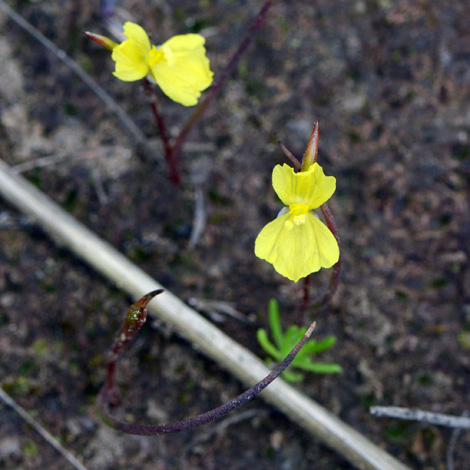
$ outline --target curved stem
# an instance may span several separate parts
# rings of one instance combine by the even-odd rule
[[[118,332],[112,349],[111,358],[108,364],[108,375],[106,383],[99,395],[98,405],[104,419],[110,426],[127,433],[141,435],[154,435],[174,433],[195,428],[221,418],[228,414],[235,409],[241,406],[258,394],[277,378],[289,365],[311,335],[315,327],[316,322],[312,323],[301,340],[275,369],[263,379],[238,396],[226,403],[209,411],[189,419],[160,425],[152,425],[128,423],[119,420],[111,414],[110,408],[118,403],[119,396],[114,377],[116,364],[119,356],[124,348],[140,329],[145,322],[147,314],[147,305],[152,298],[162,292],[162,288],[148,294],[136,302],[128,311],[123,325]]]

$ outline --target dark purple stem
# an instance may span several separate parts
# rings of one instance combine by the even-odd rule
[[[171,145],[167,130],[162,116],[158,108],[157,101],[153,87],[149,80],[145,78],[143,81],[143,85],[146,93],[150,100],[150,105],[156,122],[158,127],[164,148],[165,157],[170,171],[170,179],[176,184],[181,184],[181,178],[173,149]]]
[[[153,435],[174,433],[195,428],[221,418],[244,404],[258,394],[277,378],[289,365],[311,335],[315,326],[315,322],[312,323],[301,340],[278,366],[267,376],[259,382],[232,400],[210,411],[189,419],[161,425],[148,425],[128,423],[119,420],[111,415],[110,408],[116,403],[117,391],[114,379],[115,367],[119,356],[123,349],[144,323],[147,313],[147,303],[156,295],[163,291],[159,290],[148,294],[138,301],[129,309],[124,323],[117,335],[112,351],[112,357],[108,366],[108,373],[113,375],[109,377],[98,398],[98,406],[108,424],[114,428],[130,434],[145,435]]]
[[[305,308],[310,304],[310,275],[309,275],[304,278],[303,287],[303,300],[301,305],[300,308],[301,311],[306,309]]]
[[[313,308],[317,311],[321,310],[328,304],[335,293],[337,289],[339,283],[341,271],[341,249],[340,240],[334,218],[331,212],[326,203],[325,203],[320,207],[325,218],[328,227],[333,234],[337,241],[340,249],[340,254],[338,262],[333,266],[331,279],[327,290],[323,296],[318,301],[313,304]]]
[[[275,0],[267,0],[262,7],[252,24],[249,30],[244,37],[239,47],[225,68],[217,82],[211,89],[209,93],[192,115],[178,136],[172,148],[174,159],[178,162],[182,147],[184,142],[211,102],[218,95],[229,76],[231,75],[248,46],[265,19],[269,10]]]

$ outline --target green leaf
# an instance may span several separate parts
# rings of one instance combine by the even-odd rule
[[[270,299],[268,309],[269,324],[272,336],[279,349],[283,342],[283,333],[280,320],[280,316],[278,303],[276,299]]]
[[[286,370],[282,372],[282,378],[289,382],[293,383],[296,382],[300,382],[304,379],[304,375],[302,373],[298,372],[293,372],[289,370]]]
[[[286,356],[293,348],[302,338],[304,334],[303,329],[296,326],[291,326],[286,330],[282,343],[281,352]]]
[[[268,337],[266,330],[261,328],[257,330],[257,339],[259,343],[263,350],[269,354],[273,359],[280,361],[284,358],[278,350],[271,342]]]
[[[311,372],[323,374],[330,374],[339,373],[343,370],[341,366],[337,364],[333,363],[320,363],[314,362],[306,363],[302,362],[299,364],[295,364],[295,367]]]
[[[302,349],[306,351],[306,353],[311,354],[315,354],[327,350],[333,346],[336,342],[336,337],[332,335],[324,339],[319,341],[313,340],[309,340]]]
[[[269,301],[268,311],[270,332],[274,340],[275,345],[269,340],[268,333],[265,329],[258,329],[257,334],[257,338],[260,345],[267,354],[275,361],[282,361],[302,338],[308,328],[292,325],[283,333],[281,323],[278,302],[274,298]],[[296,368],[305,371],[322,374],[330,374],[342,372],[342,368],[338,364],[313,362],[312,355],[326,350],[332,347],[336,342],[336,337],[332,335],[320,341],[309,339],[304,346],[298,353],[291,364],[290,368],[282,373],[282,377],[289,382],[298,382],[304,380],[304,376],[301,372],[290,370]]]

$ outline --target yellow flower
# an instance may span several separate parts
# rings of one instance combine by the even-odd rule
[[[255,244],[255,255],[267,261],[272,264],[277,272],[295,282],[323,267],[328,268],[334,265],[339,259],[339,247],[336,239],[327,226],[316,217],[312,210],[318,208],[330,198],[336,189],[336,178],[325,176],[322,167],[314,162],[307,170],[295,173],[293,169],[287,165],[278,165],[274,168],[272,178],[274,189],[281,200],[287,207],[283,209],[275,220],[267,224],[258,235]]]
[[[124,26],[124,34],[128,39],[113,48],[112,57],[116,64],[114,75],[122,81],[135,81],[146,77],[158,84],[164,93],[173,100],[185,106],[196,105],[202,91],[209,87],[212,82],[213,73],[210,69],[209,63],[204,46],[205,38],[198,34],[177,35],[171,38],[160,46],[151,45],[148,35],[143,28],[134,23],[126,22]]]

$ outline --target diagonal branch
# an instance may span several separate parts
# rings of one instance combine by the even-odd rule
[[[138,143],[147,147],[147,140],[145,136],[137,126],[126,113],[101,86],[96,83],[82,68],[61,49],[58,47],[38,30],[17,13],[8,6],[1,0],[0,1],[0,9],[5,13],[24,30],[32,36],[74,72],[101,100],[107,107],[117,115],[123,124],[133,136]]]
[[[89,470],[80,462],[66,449],[39,423],[33,418],[19,405],[0,387],[0,400],[12,409],[24,420],[37,432],[58,452],[77,470]]]
[[[208,94],[195,111],[179,134],[174,143],[172,149],[173,156],[177,162],[184,142],[196,124],[205,112],[208,107],[213,100],[220,92],[228,77],[232,74],[253,38],[255,34],[261,26],[274,2],[274,0],[266,0],[258,14],[255,18],[248,31],[242,40],[240,45],[223,71],[220,77],[215,84],[210,90]]]
[[[412,420],[434,425],[463,429],[470,429],[470,418],[465,416],[456,416],[445,414],[430,412],[418,409],[412,409],[404,407],[396,407],[392,406],[388,407],[378,406],[370,407],[370,413],[374,416],[395,418],[405,420]]]

